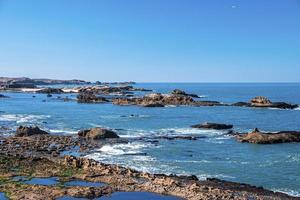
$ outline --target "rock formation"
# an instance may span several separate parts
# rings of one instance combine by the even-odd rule
[[[93,140],[101,139],[118,138],[120,137],[114,132],[114,131],[98,127],[97,128],[93,128],[85,130],[80,131],[78,132],[78,136],[86,139],[95,139]]]
[[[49,134],[45,131],[44,131],[37,127],[29,127],[19,126],[16,131],[16,137],[23,137],[35,135],[38,135]]]
[[[236,138],[237,136],[238,141],[243,142],[261,144],[268,144],[283,143],[300,142],[300,132],[294,131],[282,131],[274,133],[260,132],[257,128],[252,131],[252,132],[245,134],[237,134]]]

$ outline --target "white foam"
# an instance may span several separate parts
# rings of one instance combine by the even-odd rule
[[[283,188],[279,189],[271,189],[272,191],[285,193],[292,196],[296,197],[300,197],[300,191],[297,191],[286,188]]]
[[[50,131],[49,129],[50,133],[56,133],[71,134],[77,134],[78,132],[79,131],[71,130],[64,130],[50,129]]]
[[[5,115],[0,115],[0,121],[8,121],[15,122],[19,124],[20,123],[34,123],[39,121],[50,117],[49,115],[36,115],[20,114],[3,114]]]

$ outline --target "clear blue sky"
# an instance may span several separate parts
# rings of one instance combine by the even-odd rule
[[[89,80],[114,81],[131,80],[143,82],[300,82],[300,1],[294,0],[47,0],[0,0],[0,76],[16,76],[45,77],[66,79],[77,78]]]

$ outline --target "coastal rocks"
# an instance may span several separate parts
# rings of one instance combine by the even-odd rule
[[[51,94],[60,94],[65,92],[61,89],[59,88],[44,88],[35,92],[38,92],[36,93]]]
[[[193,105],[196,106],[226,106],[226,104],[220,103],[222,102],[214,101],[195,101]]]
[[[182,90],[176,89],[174,90],[173,90],[171,94],[180,95],[189,96],[195,98],[200,98],[198,95],[194,94],[189,94]]]
[[[16,131],[16,137],[25,137],[35,135],[42,135],[49,134],[45,131],[44,131],[37,127],[29,127],[19,126]]]
[[[140,98],[118,98],[114,100],[113,99],[113,104],[122,105],[138,105],[146,107],[162,107],[168,105],[191,105],[195,102],[192,97],[182,95],[174,94],[169,95],[169,94],[152,93]]]
[[[221,130],[224,129],[229,129],[233,128],[233,125],[222,124],[212,123],[206,122],[202,124],[193,125],[190,127],[194,128],[209,129]]]
[[[91,93],[82,93],[77,96],[77,102],[80,103],[104,103],[109,102],[106,98],[97,96],[95,94]]]
[[[95,128],[84,130],[78,132],[78,136],[87,139],[92,139],[96,140],[101,139],[118,138],[120,137],[114,132],[114,131],[98,127],[96,128]]]
[[[252,99],[251,99],[249,103],[245,102],[239,102],[232,104],[232,106],[249,107],[266,108],[270,108],[287,109],[294,109],[298,107],[298,105],[296,104],[290,104],[283,102],[273,102],[267,98],[265,97],[259,96]]]
[[[252,131],[252,132],[245,134],[239,134],[236,136],[238,141],[242,142],[260,144],[268,144],[283,143],[300,142],[300,132],[294,131],[282,131],[274,133],[272,133],[260,132],[257,128]]]

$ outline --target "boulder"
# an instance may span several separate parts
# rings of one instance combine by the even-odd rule
[[[211,129],[221,130],[224,129],[229,129],[233,128],[233,125],[222,124],[212,123],[204,122],[206,123],[194,125],[190,126],[193,128]]]
[[[268,144],[283,143],[300,142],[300,132],[294,131],[282,131],[273,133],[269,132],[270,133],[259,131],[256,127],[252,132],[245,134],[239,134],[236,136],[238,141],[242,142],[260,144]]]
[[[87,139],[92,139],[96,140],[101,139],[115,138],[119,138],[119,137],[114,131],[106,129],[99,127],[95,127],[97,128],[86,129],[88,130],[82,130],[78,132],[78,136]]]
[[[109,102],[106,98],[97,96],[95,94],[91,93],[82,93],[77,96],[77,102],[80,103],[104,103]]]
[[[50,134],[48,133],[47,132],[42,130],[38,127],[31,127],[19,126],[16,131],[16,132],[15,136],[18,137],[23,137],[35,135],[41,135]]]

